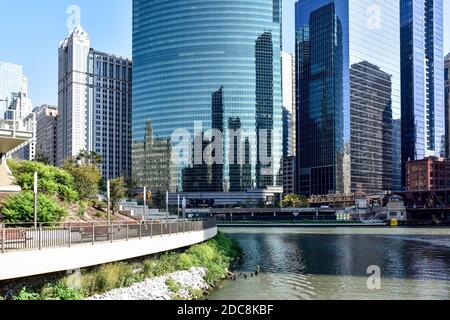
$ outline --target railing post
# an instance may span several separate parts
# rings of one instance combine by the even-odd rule
[[[92,222],[92,245],[96,244],[95,243],[95,222]]]
[[[150,222],[150,237],[153,238],[153,222]]]
[[[39,250],[43,249],[42,248],[42,223],[39,224],[38,238],[39,240],[38,239],[39,243]]]
[[[129,238],[129,234],[128,221],[126,224],[126,239],[128,242]]]
[[[140,222],[139,225],[139,238],[141,241],[142,237],[142,224],[144,223]]]
[[[113,243],[114,239],[114,226],[112,222],[111,224],[111,243]]]
[[[160,224],[161,233],[160,234],[162,238],[163,235],[163,225],[161,221]]]
[[[5,244],[6,240],[5,242],[6,234],[5,226],[6,225],[2,224],[2,253],[6,252],[5,251]]]
[[[69,248],[71,247],[72,239],[72,228],[70,222],[69,224]]]

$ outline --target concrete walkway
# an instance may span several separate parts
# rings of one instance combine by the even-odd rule
[[[163,235],[138,239],[123,240],[115,242],[101,242],[95,245],[89,244],[71,247],[53,248],[39,250],[6,252],[0,255],[0,281],[10,279],[77,269],[150,255],[186,247],[209,240],[217,235],[217,227],[200,231],[196,231],[167,235]]]
[[[21,188],[16,184],[15,180],[8,167],[6,161],[4,161],[0,163],[0,192],[20,192]]]

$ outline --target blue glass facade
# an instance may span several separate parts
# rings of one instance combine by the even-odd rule
[[[301,0],[296,3],[296,58],[297,80],[297,146],[298,192],[306,195],[363,191],[371,193],[400,188],[401,181],[400,138],[400,119],[401,113],[400,90],[400,5],[394,1],[352,0]]]
[[[445,152],[445,120],[442,116],[444,112],[444,93],[442,84],[444,80],[443,45],[443,0],[401,0],[401,66],[402,88],[402,152],[403,172],[405,173],[406,164],[407,160],[416,160],[431,156],[443,156]]]
[[[138,184],[146,185],[153,190],[190,191],[236,191],[276,184],[280,170],[282,151],[282,110],[281,87],[281,0],[133,0],[133,174]],[[195,141],[205,150],[210,142],[218,142],[209,137],[207,130],[216,129],[224,133],[221,143],[224,157],[222,162],[210,164],[204,161],[192,161],[198,156],[193,145],[190,152],[175,152],[179,143],[185,141],[173,132],[182,129],[189,133],[191,146]],[[269,168],[261,161],[258,149],[262,149],[272,160]],[[235,149],[243,150],[239,164],[232,160]],[[258,131],[267,131],[269,141],[266,146],[262,141]],[[229,136],[229,130],[241,131],[237,136]],[[200,125],[200,131],[193,128]]]

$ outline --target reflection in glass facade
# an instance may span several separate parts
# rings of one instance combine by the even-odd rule
[[[446,147],[446,158],[450,159],[450,52],[445,58],[444,73],[445,89],[444,87],[445,93],[445,125]]]
[[[278,184],[281,162],[282,146],[281,51],[281,0],[133,0],[133,55],[135,63],[133,73],[133,176],[137,185],[145,185],[152,190],[179,192],[214,191],[239,191]],[[200,155],[212,142],[219,146],[209,155],[217,160],[216,153],[223,153],[223,161],[211,163],[205,159],[196,162],[198,154],[194,145],[200,145]],[[172,136],[176,129],[186,130],[191,138]],[[223,132],[223,138],[218,141],[208,133],[213,129]],[[174,151],[181,142],[191,144],[188,151]],[[261,159],[266,156],[272,160],[269,165]],[[168,151],[176,156],[168,157]],[[201,130],[194,130],[200,124]]]
[[[359,191],[370,193],[399,189],[401,184],[400,131],[401,104],[400,99],[400,6],[394,1],[374,0],[300,0],[296,4],[296,58],[297,80],[297,124],[298,189],[301,194],[349,193]]]
[[[402,158],[404,171],[406,161],[422,159],[429,156],[443,156],[445,152],[445,142],[444,116],[444,94],[442,84],[444,80],[443,43],[443,0],[401,0],[401,41],[402,113]]]

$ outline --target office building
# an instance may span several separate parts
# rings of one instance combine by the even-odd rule
[[[58,108],[55,106],[47,105],[43,105],[35,109],[34,113],[36,118],[36,159],[47,163],[52,165],[56,165],[57,151],[57,124]]]
[[[10,63],[0,61],[0,119],[4,119],[6,110],[10,105],[19,92],[28,93],[28,80],[24,74],[22,66]]]
[[[240,191],[277,185],[280,181],[282,152],[281,18],[281,0],[235,1],[220,1],[184,0],[162,1],[134,0],[133,8],[133,153],[141,163],[148,163],[147,167],[133,166],[133,176],[138,179],[138,184],[173,192],[193,192],[202,191],[221,192]],[[149,124],[153,139],[166,148],[148,148]],[[163,165],[158,162],[142,160],[148,157],[168,162]],[[166,169],[164,177],[157,170],[161,166]],[[150,156],[148,150],[158,153]],[[172,155],[168,157],[168,147]]]
[[[445,57],[444,78],[445,104],[445,126],[446,146],[446,158],[450,160],[450,53]]]
[[[308,196],[335,193],[346,194],[358,191],[372,193],[399,189],[401,184],[399,151],[400,135],[399,121],[401,114],[400,87],[400,6],[394,1],[374,1],[328,0],[301,0],[296,3],[296,48],[297,158],[297,183],[298,193]]]
[[[291,156],[287,157],[283,157],[283,191],[284,195],[296,194],[295,183],[296,158]]]
[[[293,54],[282,52],[282,83],[283,105],[283,156],[295,156],[296,152],[296,100],[295,77],[295,58]]]
[[[441,190],[450,188],[450,160],[440,157],[428,157],[423,159],[408,161],[406,165],[407,190],[410,192],[415,191],[422,191]]]
[[[60,166],[66,159],[77,155],[82,151],[90,151],[99,153],[103,157],[102,172],[104,180],[121,176],[130,177],[131,173],[131,80],[132,64],[131,60],[95,50],[90,47],[90,39],[88,35],[81,27],[77,27],[66,40],[61,43],[59,48],[58,125],[58,141],[57,162]]]
[[[418,160],[431,156],[444,156],[445,150],[445,135],[444,96],[443,85],[444,81],[443,42],[443,0],[401,0],[401,85],[402,107],[402,152],[403,172],[405,172],[407,160]]]

